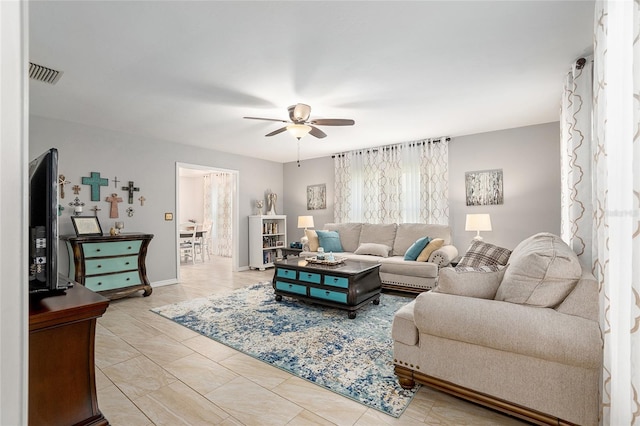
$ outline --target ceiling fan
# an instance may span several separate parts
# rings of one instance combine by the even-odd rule
[[[272,132],[265,135],[267,137],[274,136],[287,130],[295,137],[299,140],[308,133],[317,138],[323,138],[327,136],[324,132],[315,126],[347,126],[354,125],[355,121],[351,119],[315,119],[309,120],[311,109],[309,105],[299,103],[288,107],[289,116],[290,120],[255,117],[242,117],[246,119],[263,120],[281,122],[289,124]]]

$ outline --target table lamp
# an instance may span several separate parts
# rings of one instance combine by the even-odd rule
[[[298,216],[298,228],[304,228],[305,231],[309,228],[310,228],[314,227],[314,223],[313,216]],[[303,245],[308,243],[308,239],[305,232],[301,238],[300,241]]]
[[[480,235],[480,231],[491,231],[492,229],[491,222],[489,214],[466,214],[466,220],[465,231],[476,231],[477,235],[472,239],[478,241],[482,241],[483,239]]]

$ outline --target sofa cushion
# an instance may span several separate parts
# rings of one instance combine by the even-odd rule
[[[386,258],[377,258],[381,264],[380,271],[382,273],[386,273],[399,275],[410,276],[425,278],[436,278],[438,275],[438,265],[430,262],[425,262],[405,261],[402,256],[393,256]]]
[[[414,321],[414,313],[415,299],[398,310],[394,315],[392,327],[392,336],[393,340],[409,345],[417,345],[419,336],[417,328]]]
[[[319,241],[319,246],[323,248],[326,253],[331,252],[342,252],[343,250],[338,232],[334,231],[316,231]]]
[[[421,252],[418,256],[416,260],[420,262],[424,262],[428,261],[432,253],[436,250],[442,247],[444,243],[444,240],[440,238],[436,238],[429,241],[427,245]]]
[[[422,251],[428,244],[430,241],[429,237],[425,236],[420,238],[414,242],[404,254],[404,260],[411,261],[415,261]]]
[[[360,236],[362,225],[361,223],[327,223],[324,227],[326,230],[337,231],[340,237],[341,244],[345,252],[354,252],[358,248],[360,241]]]
[[[387,258],[391,249],[389,246],[383,244],[373,243],[362,243],[356,250],[353,254],[366,255],[371,255],[383,257]]]
[[[393,245],[393,255],[403,256],[407,250],[415,241],[418,236],[429,236],[431,239],[440,238],[444,240],[444,245],[449,245],[451,242],[450,227],[446,225],[441,225],[418,223],[402,223],[397,226],[396,236]]]
[[[502,282],[494,299],[515,303],[541,307],[553,307],[562,302],[573,289],[582,275],[582,270],[577,256],[566,243],[557,236],[549,233],[539,233],[524,240],[516,247],[510,257],[509,264]]]
[[[360,244],[365,243],[375,243],[384,244],[390,247],[393,247],[396,234],[397,224],[370,224],[364,223],[362,226],[359,243],[356,247]]]
[[[510,250],[492,244],[486,243],[482,241],[474,240],[458,264],[458,266],[463,266],[476,267],[486,265],[506,265],[511,254]]]
[[[437,287],[432,291],[449,294],[486,299],[494,299],[498,288],[503,278],[505,272],[504,268],[494,271],[488,271],[478,268],[440,268]]]
[[[519,305],[497,301],[446,294],[431,291],[422,293],[416,297],[414,312],[414,320],[420,332],[443,338],[496,349],[502,351],[548,360],[575,367],[598,368],[602,362],[600,327],[597,322],[575,316],[562,314],[553,309]]]
[[[308,239],[309,251],[316,252],[319,246],[319,241],[318,236],[315,230],[308,230],[308,229],[304,231],[305,235]]]

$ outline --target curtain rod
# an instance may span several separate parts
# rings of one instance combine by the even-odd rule
[[[441,142],[443,138],[434,139],[423,141],[416,141],[401,143],[393,145],[378,147],[357,149],[349,152],[359,151],[357,153],[368,152],[376,152],[381,149],[386,150],[395,149],[400,146],[407,145],[411,146],[432,143],[437,143]],[[341,157],[347,153],[345,152],[342,153],[334,154],[330,158],[335,158],[336,156]],[[448,142],[452,139],[449,136],[443,139]]]

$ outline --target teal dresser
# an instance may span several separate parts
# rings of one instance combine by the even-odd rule
[[[116,236],[61,236],[60,239],[66,242],[69,258],[69,278],[100,294],[111,299],[121,298],[143,289],[145,297],[152,293],[152,288],[146,274],[146,267],[145,262],[148,246],[153,236],[152,234],[132,233],[124,233]]]

